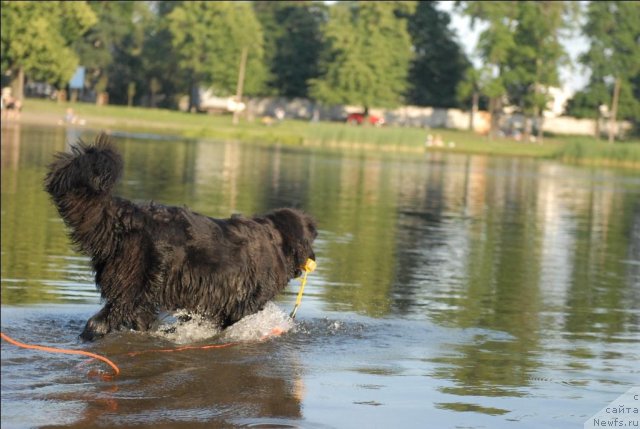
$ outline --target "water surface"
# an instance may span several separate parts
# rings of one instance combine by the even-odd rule
[[[85,322],[100,306],[87,259],[73,251],[57,213],[41,187],[50,158],[80,136],[91,141],[95,131],[2,124],[2,331],[24,342],[88,350],[108,356],[119,364],[123,374],[111,381],[87,375],[106,368],[83,358],[37,353],[2,344],[2,428],[131,426],[157,428],[228,427],[380,428],[469,427],[581,427],[586,420],[632,386],[640,385],[640,176],[634,171],[571,167],[547,161],[427,153],[417,156],[330,151],[306,148],[272,147],[227,142],[115,137],[127,164],[117,193],[131,199],[183,206],[214,217],[260,213],[279,206],[296,206],[315,215],[321,228],[317,243],[318,269],[310,277],[301,307],[293,324],[286,317],[295,300],[297,281],[268,309],[230,332],[217,332],[206,324],[179,325],[169,316],[164,325],[174,327],[172,334],[121,332],[88,346],[76,340]],[[153,351],[185,345],[230,344],[229,348],[164,353]],[[274,326],[284,329],[283,335],[264,337]]]

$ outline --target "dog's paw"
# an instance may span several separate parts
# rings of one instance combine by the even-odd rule
[[[98,318],[94,316],[93,318],[89,319],[83,331],[79,336],[80,339],[85,342],[89,342],[94,341],[101,338],[106,335],[109,331],[109,326],[105,321]]]

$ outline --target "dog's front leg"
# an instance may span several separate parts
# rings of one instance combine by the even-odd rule
[[[84,341],[94,341],[113,331],[125,328],[141,331],[145,331],[150,329],[157,316],[157,312],[150,304],[139,304],[132,307],[130,306],[122,307],[116,302],[109,302],[96,314],[88,320],[84,330],[79,337]]]
[[[84,341],[93,341],[102,337],[108,333],[113,329],[110,323],[111,304],[107,303],[100,311],[88,320],[83,331],[80,335],[80,339]]]

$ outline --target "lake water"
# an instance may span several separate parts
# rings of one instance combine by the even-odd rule
[[[2,342],[2,427],[134,427],[162,428],[225,427],[378,428],[581,428],[587,419],[640,381],[640,176],[637,171],[595,170],[527,159],[425,153],[416,155],[374,154],[310,148],[271,147],[223,142],[115,136],[127,164],[117,193],[131,199],[183,206],[214,217],[260,213],[279,206],[301,207],[316,216],[320,229],[316,247],[318,269],[310,275],[296,321],[287,320],[299,286],[295,280],[275,303],[226,332],[216,332],[204,322],[193,321],[183,325],[168,316],[163,324],[174,328],[172,333],[121,332],[89,345],[76,339],[87,320],[100,306],[87,259],[72,250],[63,225],[43,189],[42,180],[52,155],[80,136],[92,141],[95,131],[2,124],[2,332],[24,342],[92,351],[110,357],[123,371],[111,381],[91,375],[110,368],[85,358],[24,350]],[[184,345],[233,344],[226,348],[157,352]],[[286,331],[280,336],[263,338],[274,326]]]

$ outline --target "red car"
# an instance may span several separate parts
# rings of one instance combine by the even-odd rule
[[[361,113],[352,113],[347,116],[346,123],[354,125],[362,125],[365,121],[372,125],[376,126],[380,126],[384,124],[384,118],[373,115],[366,116]]]

